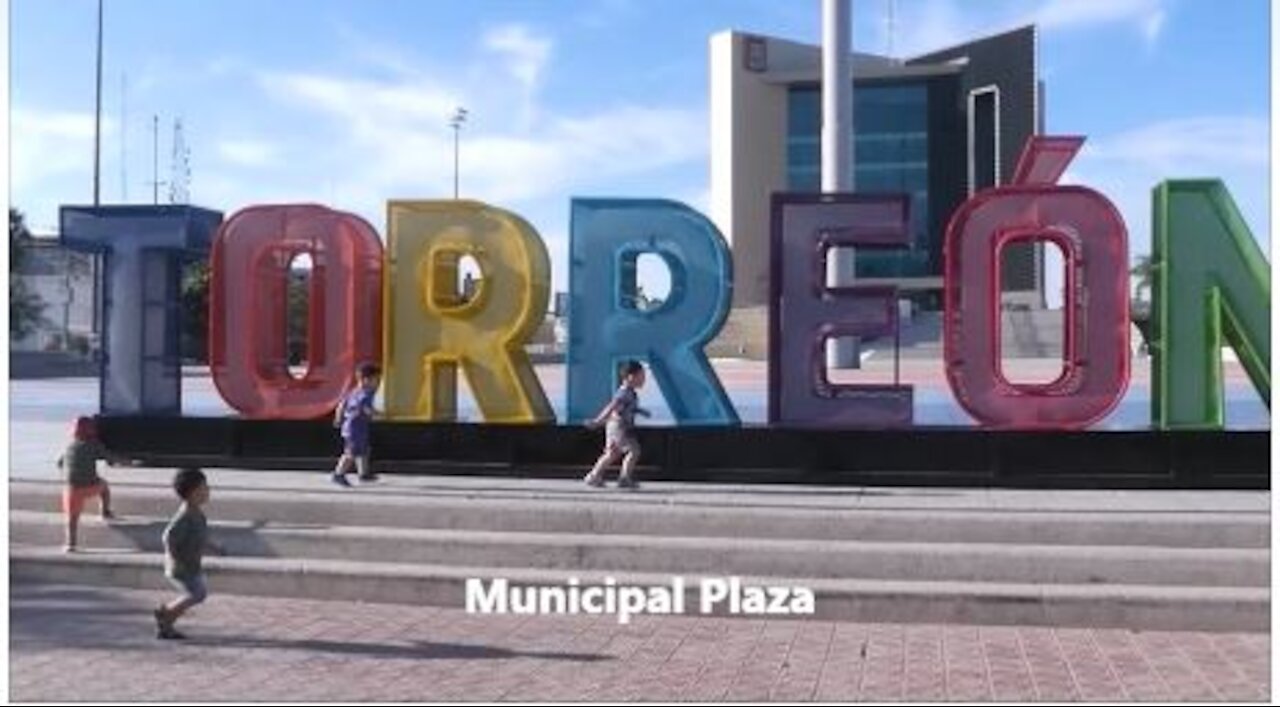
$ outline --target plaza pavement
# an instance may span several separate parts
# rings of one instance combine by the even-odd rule
[[[165,595],[141,590],[18,584],[11,590],[10,697],[16,701],[566,701],[923,701],[1255,702],[1269,699],[1269,635],[1261,633],[1150,632],[1035,627],[873,624],[644,616],[623,627],[611,617],[470,616],[462,610],[214,595],[184,621],[185,643],[154,640],[149,609]]]

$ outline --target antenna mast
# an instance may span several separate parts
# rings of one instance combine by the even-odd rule
[[[153,114],[152,128],[153,136],[153,178],[150,183],[153,188],[153,204],[159,205],[159,187],[165,182],[161,182],[158,177],[158,151],[159,141],[158,137],[159,125],[159,119],[158,115]]]
[[[186,204],[190,202],[189,187],[191,174],[190,163],[190,152],[185,141],[184,130],[181,118],[175,118],[173,128],[169,188],[169,201],[173,204]]]

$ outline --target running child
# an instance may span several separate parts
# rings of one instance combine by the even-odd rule
[[[644,386],[646,379],[645,369],[639,361],[629,360],[621,368],[621,384],[611,400],[588,425],[592,427],[606,426],[605,450],[583,481],[591,487],[604,487],[604,469],[613,464],[621,457],[622,463],[618,483],[619,488],[638,489],[634,471],[639,459],[641,449],[635,433],[635,415],[650,417],[650,412],[638,405],[638,390]]]
[[[182,593],[180,597],[155,609],[153,613],[157,628],[157,638],[169,640],[186,638],[183,634],[175,630],[174,625],[188,610],[206,600],[208,593],[201,560],[206,550],[219,554],[225,554],[221,546],[211,541],[203,508],[211,497],[206,478],[201,470],[194,468],[184,468],[177,473],[173,482],[174,491],[182,502],[162,535],[165,552],[165,574],[170,583]]]
[[[335,411],[334,426],[340,428],[344,443],[344,450],[331,477],[332,483],[345,487],[351,487],[346,477],[354,463],[362,482],[375,482],[379,478],[370,470],[370,430],[374,409],[373,404],[380,381],[380,369],[375,364],[365,363],[357,368],[357,385],[349,392]]]

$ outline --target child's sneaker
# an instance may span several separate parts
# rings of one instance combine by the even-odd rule
[[[336,473],[331,475],[331,482],[336,485],[341,487],[350,488],[351,484],[346,478],[345,474],[338,474]]]
[[[638,482],[633,478],[627,477],[621,477],[618,482],[618,487],[622,489],[638,490],[639,486]]]
[[[594,476],[589,474],[583,480],[588,487],[599,488],[604,487],[605,483],[602,477],[598,476]]]
[[[374,483],[379,481],[380,477],[375,473],[369,473],[367,474],[363,474],[358,477],[360,482],[365,483]]]
[[[175,632],[167,617],[167,611],[164,605],[160,605],[154,609],[152,613],[156,626],[156,637],[159,639],[170,639]]]
[[[163,640],[182,640],[186,639],[186,635],[176,630],[171,625],[159,627],[156,634],[157,638]]]
[[[65,544],[62,548],[62,552],[66,554],[70,554],[78,552],[77,546],[69,544]]]
[[[103,522],[109,523],[114,521],[118,519],[118,517],[113,511],[104,510],[101,514],[101,518]]]

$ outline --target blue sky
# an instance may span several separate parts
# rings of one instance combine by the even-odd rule
[[[106,203],[151,200],[151,115],[161,115],[161,179],[167,178],[170,127],[175,116],[183,118],[192,161],[191,202],[229,212],[257,202],[316,201],[364,215],[382,232],[386,198],[448,198],[452,189],[452,134],[446,123],[454,105],[465,105],[472,115],[462,134],[462,193],[520,213],[540,231],[551,253],[557,289],[564,288],[569,198],[590,195],[676,198],[706,212],[709,199],[708,36],[729,27],[815,43],[820,33],[819,0],[166,0],[107,0],[102,191]],[[1040,27],[1040,75],[1047,83],[1047,132],[1088,136],[1085,150],[1065,179],[1089,185],[1110,196],[1126,217],[1135,254],[1149,250],[1150,190],[1161,178],[1214,176],[1224,178],[1259,240],[1269,251],[1269,2],[1259,0],[896,0],[895,55],[906,57],[1034,20]],[[94,0],[10,0],[11,200],[38,229],[53,229],[59,204],[91,201]],[[878,54],[887,50],[886,0],[855,0],[855,47]],[[121,122],[121,75],[127,76],[127,121]],[[121,139],[127,144],[127,183],[121,180]]]

